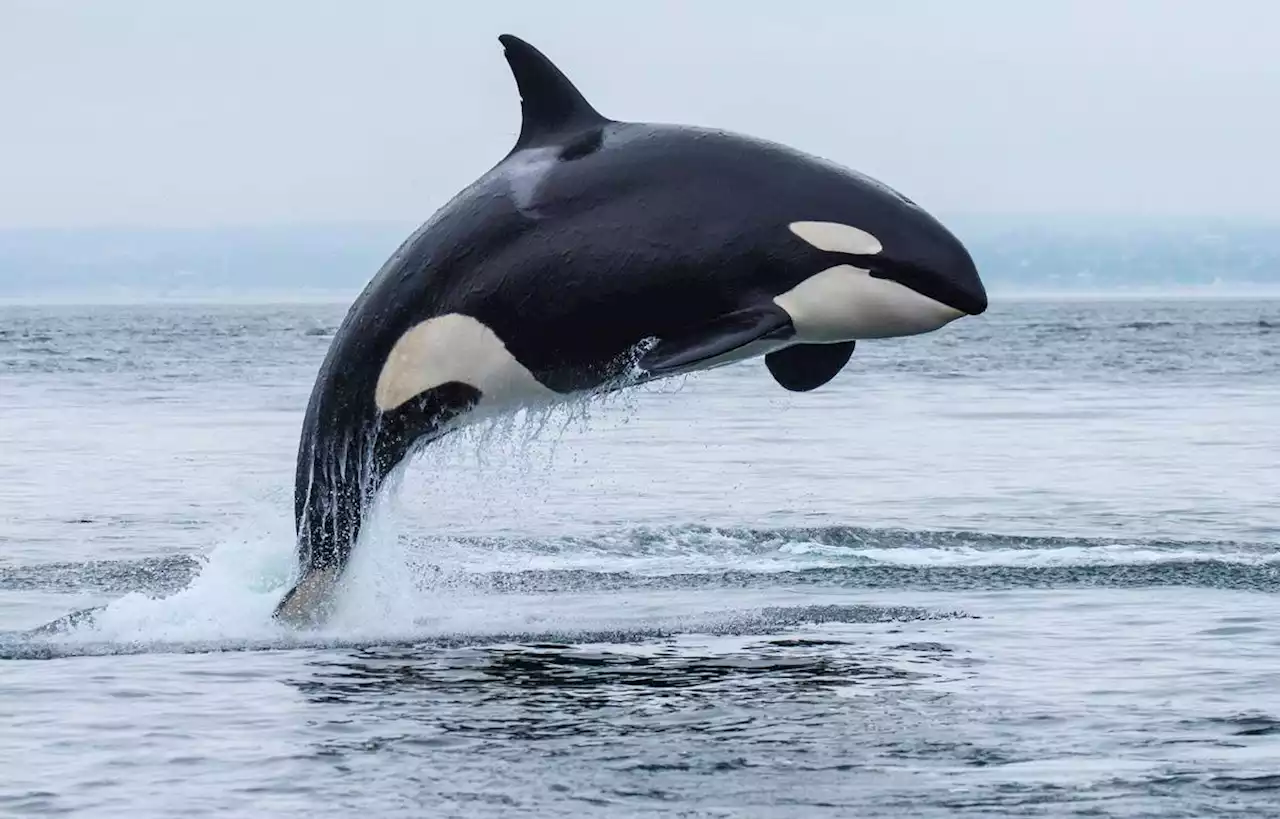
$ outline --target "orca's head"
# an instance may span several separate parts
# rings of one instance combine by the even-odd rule
[[[981,314],[988,308],[988,297],[972,257],[958,238],[927,212],[901,194],[874,180],[843,168],[832,174],[828,168],[816,197],[803,210],[812,216],[787,223],[791,234],[821,252],[829,267],[821,268],[795,288],[774,300],[790,313],[800,335],[818,341],[904,336],[933,331],[959,318]]]

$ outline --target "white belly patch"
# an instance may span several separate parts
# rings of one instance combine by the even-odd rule
[[[452,313],[427,320],[412,327],[397,341],[383,365],[375,389],[375,403],[382,412],[394,409],[425,391],[449,382],[461,382],[482,392],[481,403],[485,405],[539,404],[562,399],[560,395],[541,384],[508,350],[502,340],[486,325],[473,317]]]

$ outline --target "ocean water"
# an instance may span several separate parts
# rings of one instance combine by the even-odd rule
[[[786,394],[756,361],[469,433],[423,453],[375,514],[334,622],[318,633],[291,633],[268,618],[292,571],[291,480],[300,420],[315,373],[345,304],[0,307],[0,815],[119,816],[1061,816],[1280,817],[1280,301],[997,301],[988,313],[927,336],[862,344],[845,373],[815,394]],[[97,622],[51,638],[24,632],[76,609],[107,604]]]

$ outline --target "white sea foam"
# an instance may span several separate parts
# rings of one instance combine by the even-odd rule
[[[923,567],[938,566],[998,566],[1021,567],[1100,566],[1210,561],[1256,565],[1280,564],[1280,553],[1181,547],[1118,543],[1081,546],[1056,546],[1048,548],[981,548],[965,545],[944,548],[932,547],[901,547],[889,548],[836,546],[811,543],[789,543],[779,547],[782,553],[799,556],[817,556],[829,558],[861,559],[882,564]]]
[[[851,546],[739,536],[711,530],[676,530],[661,537],[624,535],[564,543],[558,548],[507,543],[503,548],[444,540],[422,543],[398,536],[396,517],[385,500],[373,510],[344,580],[332,618],[321,630],[300,634],[272,620],[273,608],[294,579],[293,533],[287,521],[257,519],[251,534],[231,535],[211,551],[188,586],[164,598],[133,592],[113,601],[90,622],[75,628],[59,639],[129,644],[151,642],[366,640],[458,633],[633,627],[646,621],[641,611],[626,608],[627,591],[600,594],[568,588],[559,593],[521,594],[518,588],[501,593],[486,590],[483,578],[495,572],[595,571],[650,576],[731,571],[765,573],[836,567],[874,566],[927,567],[1039,567],[1140,565],[1209,560],[1250,565],[1280,565],[1280,553],[1128,543],[1015,548],[981,548],[974,546]],[[678,608],[668,611],[682,617],[691,614]]]

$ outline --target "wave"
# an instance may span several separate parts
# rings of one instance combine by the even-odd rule
[[[563,635],[621,634],[656,637],[671,631],[792,627],[806,617],[776,606],[764,614],[760,601],[787,587],[836,596],[850,591],[1017,589],[1076,587],[1192,586],[1280,592],[1280,547],[1266,543],[1015,537],[990,533],[832,527],[742,528],[705,526],[635,527],[588,536],[548,538],[490,537],[397,537],[376,514],[348,571],[345,590],[333,621],[321,631],[298,635],[271,620],[271,611],[293,578],[292,543],[279,533],[229,540],[205,556],[0,567],[0,591],[99,595],[113,598],[90,616],[63,621],[55,633],[9,635],[0,646],[0,657],[31,657],[138,651],[236,650],[362,644],[372,641],[448,641]],[[627,605],[640,613],[620,617]]]
[[[552,538],[487,537],[426,537],[409,540],[406,546],[418,568],[439,573],[443,562],[456,574],[566,571],[670,575],[698,571],[768,572],[858,566],[956,567],[1076,567],[1208,563],[1280,568],[1280,545],[1234,541],[1105,540],[1094,538],[1022,537],[976,532],[919,531],[849,527],[734,528],[692,525],[666,528],[638,527],[595,535]],[[139,590],[173,592],[186,585],[207,561],[203,558],[182,555],[154,558],[0,566],[0,590],[89,591],[112,593]]]
[[[541,630],[486,629],[431,631],[413,634],[346,635],[291,632],[269,637],[179,640],[169,639],[120,641],[85,639],[29,639],[23,634],[0,635],[0,659],[55,659],[64,657],[162,653],[201,653],[299,649],[370,648],[455,649],[481,645],[512,644],[543,647],[563,647],[568,645],[641,643],[693,633],[720,637],[764,636],[806,625],[895,623],[924,620],[955,619],[971,616],[961,612],[931,610],[907,606],[819,605],[788,607],[766,607],[663,618],[641,624],[599,622],[585,627],[569,625]]]
[[[758,528],[689,525],[672,527],[635,527],[592,535],[549,538],[494,537],[418,537],[404,544],[417,570],[433,573],[448,571],[457,576],[572,573],[647,576],[670,576],[701,573],[765,574],[813,569],[863,567],[972,567],[1001,568],[1106,567],[1204,563],[1280,569],[1280,544],[1235,541],[1187,541],[1014,536],[968,531],[920,531],[845,526]],[[127,560],[49,563],[0,567],[0,590],[119,593],[142,590],[170,594],[186,586],[209,561],[199,557],[182,555]]]

